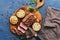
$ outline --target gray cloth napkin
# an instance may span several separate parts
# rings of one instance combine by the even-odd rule
[[[47,7],[46,16],[45,17],[44,26],[42,26],[42,28],[40,32],[38,34],[40,39],[43,40],[60,40],[60,10],[55,8],[49,7]],[[34,38],[32,38],[32,40],[37,40]]]
[[[44,25],[45,29],[44,27],[45,31],[45,33],[47,37],[46,36],[47,40],[60,40],[60,9],[59,9],[48,7],[47,9],[47,13],[45,19]]]

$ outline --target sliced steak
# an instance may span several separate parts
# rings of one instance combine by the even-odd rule
[[[29,28],[22,22],[20,24],[20,28],[21,27],[26,30]]]
[[[18,25],[18,30],[22,32],[23,33],[25,33],[25,30],[23,29],[19,26]]]
[[[33,22],[35,22],[36,18],[31,12],[30,14],[26,16],[23,20],[24,24],[28,26],[32,25]]]

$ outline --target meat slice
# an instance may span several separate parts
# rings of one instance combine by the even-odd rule
[[[28,26],[32,25],[32,24],[36,19],[36,18],[31,12],[30,14],[26,16],[23,20],[24,24]]]
[[[29,28],[25,25],[24,24],[22,21],[20,24],[20,28],[21,27],[26,30]]]
[[[20,26],[18,26],[18,30],[22,32],[23,33],[25,33],[25,29],[24,31]]]

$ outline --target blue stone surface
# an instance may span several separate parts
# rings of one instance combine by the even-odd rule
[[[0,40],[21,40],[19,38],[10,32],[10,30],[9,25],[10,27],[9,19],[10,17],[15,11],[16,10],[20,7],[25,5],[29,5],[35,7],[36,5],[37,4],[32,4],[31,5],[30,0],[0,0]],[[44,19],[46,14],[46,10],[47,6],[48,6],[60,9],[60,0],[45,0],[45,4],[40,8],[39,9],[40,14],[41,12],[43,19],[43,23],[44,21]]]

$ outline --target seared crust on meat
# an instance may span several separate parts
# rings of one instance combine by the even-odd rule
[[[35,22],[36,18],[31,12],[30,14],[26,16],[23,20],[24,24],[26,24],[28,26],[32,25],[33,22]]]

